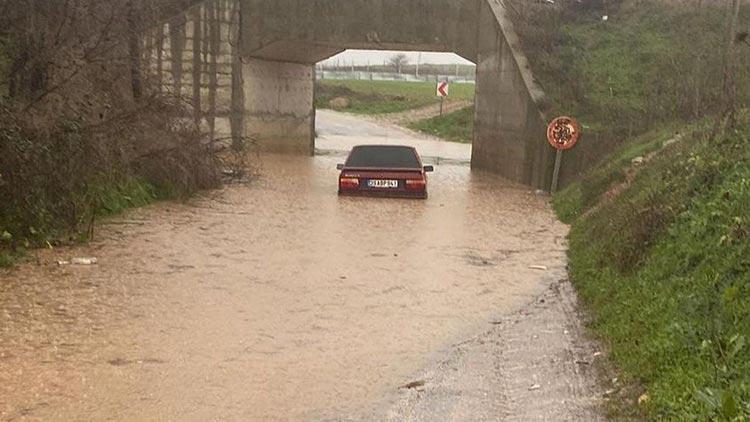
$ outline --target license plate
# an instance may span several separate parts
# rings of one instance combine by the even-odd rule
[[[394,188],[398,188],[398,181],[396,180],[369,180],[368,183],[368,187],[375,188],[386,188],[390,189]]]

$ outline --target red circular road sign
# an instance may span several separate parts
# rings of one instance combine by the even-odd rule
[[[547,131],[547,135],[550,145],[559,150],[567,150],[573,148],[580,139],[582,133],[579,125],[574,118],[564,116],[554,119],[549,125]]]

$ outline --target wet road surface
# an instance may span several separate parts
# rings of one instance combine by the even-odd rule
[[[34,262],[0,276],[0,420],[382,420],[397,399],[398,387],[410,381],[423,368],[444,357],[452,345],[485,330],[489,322],[516,312],[565,274],[565,226],[557,222],[545,199],[493,175],[469,172],[470,146],[437,142],[388,127],[329,112],[319,112],[318,157],[262,156],[258,178],[247,185],[231,186],[185,204],[165,203],[133,211],[101,224],[95,242],[88,246],[39,252]],[[336,197],[336,163],[343,161],[343,151],[358,143],[410,143],[438,166],[430,179],[430,199],[423,201]],[[57,260],[81,256],[97,256],[98,266],[57,266]],[[546,265],[549,270],[530,269],[529,265]]]

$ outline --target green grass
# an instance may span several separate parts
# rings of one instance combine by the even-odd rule
[[[159,192],[149,183],[145,181],[123,176],[103,176],[92,185],[88,193],[95,205],[95,213],[99,216],[105,216],[117,214],[131,208],[141,207],[149,204],[161,198],[171,198],[171,195],[159,195]]]
[[[598,133],[617,140],[627,140],[670,122],[688,122],[717,112],[721,109],[723,48],[725,37],[724,10],[720,7],[688,8],[667,3],[645,1],[634,5],[624,1],[620,6],[612,5],[608,13],[610,19],[604,23],[595,7],[570,6],[562,17],[542,7],[519,24],[524,50],[529,58],[535,76],[554,105],[554,113],[576,116],[589,134]],[[738,49],[738,94],[742,103],[750,100],[750,48]],[[743,6],[740,21],[750,20],[750,7]]]
[[[604,193],[614,185],[625,181],[627,173],[633,159],[640,156],[644,157],[648,154],[661,148],[666,141],[674,137],[675,133],[671,127],[653,130],[623,145],[611,155],[602,160],[601,164],[588,173],[584,178],[565,187],[553,200],[553,204],[562,222],[570,223],[575,218],[598,203]]]
[[[317,108],[330,108],[329,103],[334,98],[342,97],[349,100],[349,106],[342,111],[358,114],[366,114],[370,115],[400,112],[425,106],[439,102],[435,94],[436,86],[434,82],[373,81],[366,80],[326,80],[317,82],[316,89],[315,104]],[[468,84],[452,84],[451,89],[451,98],[471,100],[474,96],[474,85]]]
[[[593,317],[592,329],[610,349],[613,361],[622,372],[622,378],[642,387],[650,398],[643,408],[648,418],[658,420],[746,420],[750,413],[750,281],[750,125],[746,125],[721,139],[709,141],[701,130],[676,144],[669,146],[644,167],[627,191],[584,217],[576,218],[571,209],[585,209],[581,192],[586,183],[605,184],[592,179],[607,179],[606,163],[577,185],[572,186],[555,197],[556,208],[563,218],[573,220],[570,242],[570,273],[584,304]],[[609,163],[625,162],[634,154],[641,154],[661,141],[657,133],[652,141],[645,139],[613,156]]]
[[[150,204],[160,199],[168,199],[172,196],[163,196],[148,182],[130,177],[116,174],[101,175],[89,184],[88,190],[71,198],[71,201],[76,201],[82,205],[89,204],[91,210],[84,210],[78,228],[83,230],[92,213],[99,218],[118,214],[128,209],[140,207]],[[20,259],[25,256],[25,252],[28,248],[49,246],[65,243],[72,239],[83,242],[89,240],[84,232],[68,233],[60,228],[61,222],[47,221],[46,212],[33,227],[22,227],[17,224],[7,215],[0,219],[0,268],[12,267]]]
[[[12,254],[9,252],[0,250],[0,268],[9,268],[13,266],[16,261],[16,257]]]
[[[11,61],[10,46],[8,45],[8,41],[6,37],[0,36],[0,97],[4,97],[8,95],[8,76],[11,65],[12,59]]]
[[[473,141],[474,119],[474,107],[468,107],[445,115],[415,122],[408,125],[408,128],[438,137],[448,141],[463,143],[470,143]]]

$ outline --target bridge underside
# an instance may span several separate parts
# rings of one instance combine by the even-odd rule
[[[243,77],[245,86],[247,135],[256,136],[264,150],[288,153],[313,154],[315,115],[313,103],[315,74],[314,64],[347,49],[399,50],[453,52],[477,64],[476,115],[472,163],[473,168],[493,171],[515,181],[539,187],[548,186],[553,156],[544,139],[545,123],[538,105],[542,95],[535,87],[524,58],[517,50],[516,39],[500,5],[493,0],[245,0],[241,0],[241,53],[244,58]]]
[[[498,0],[211,0],[156,33],[146,44],[158,46],[148,59],[157,70],[159,83],[179,93],[191,92],[198,115],[206,115],[212,131],[222,115],[229,115],[233,134],[239,130],[245,136],[255,138],[265,151],[301,154],[314,153],[315,133],[314,87],[316,63],[347,49],[399,50],[453,52],[477,64],[476,110],[472,167],[492,171],[518,182],[539,187],[548,186],[554,155],[546,143],[542,92],[536,87],[511,25]],[[192,61],[193,65],[183,71],[183,63]],[[203,93],[208,85],[210,94]],[[162,55],[162,45],[167,47]]]

